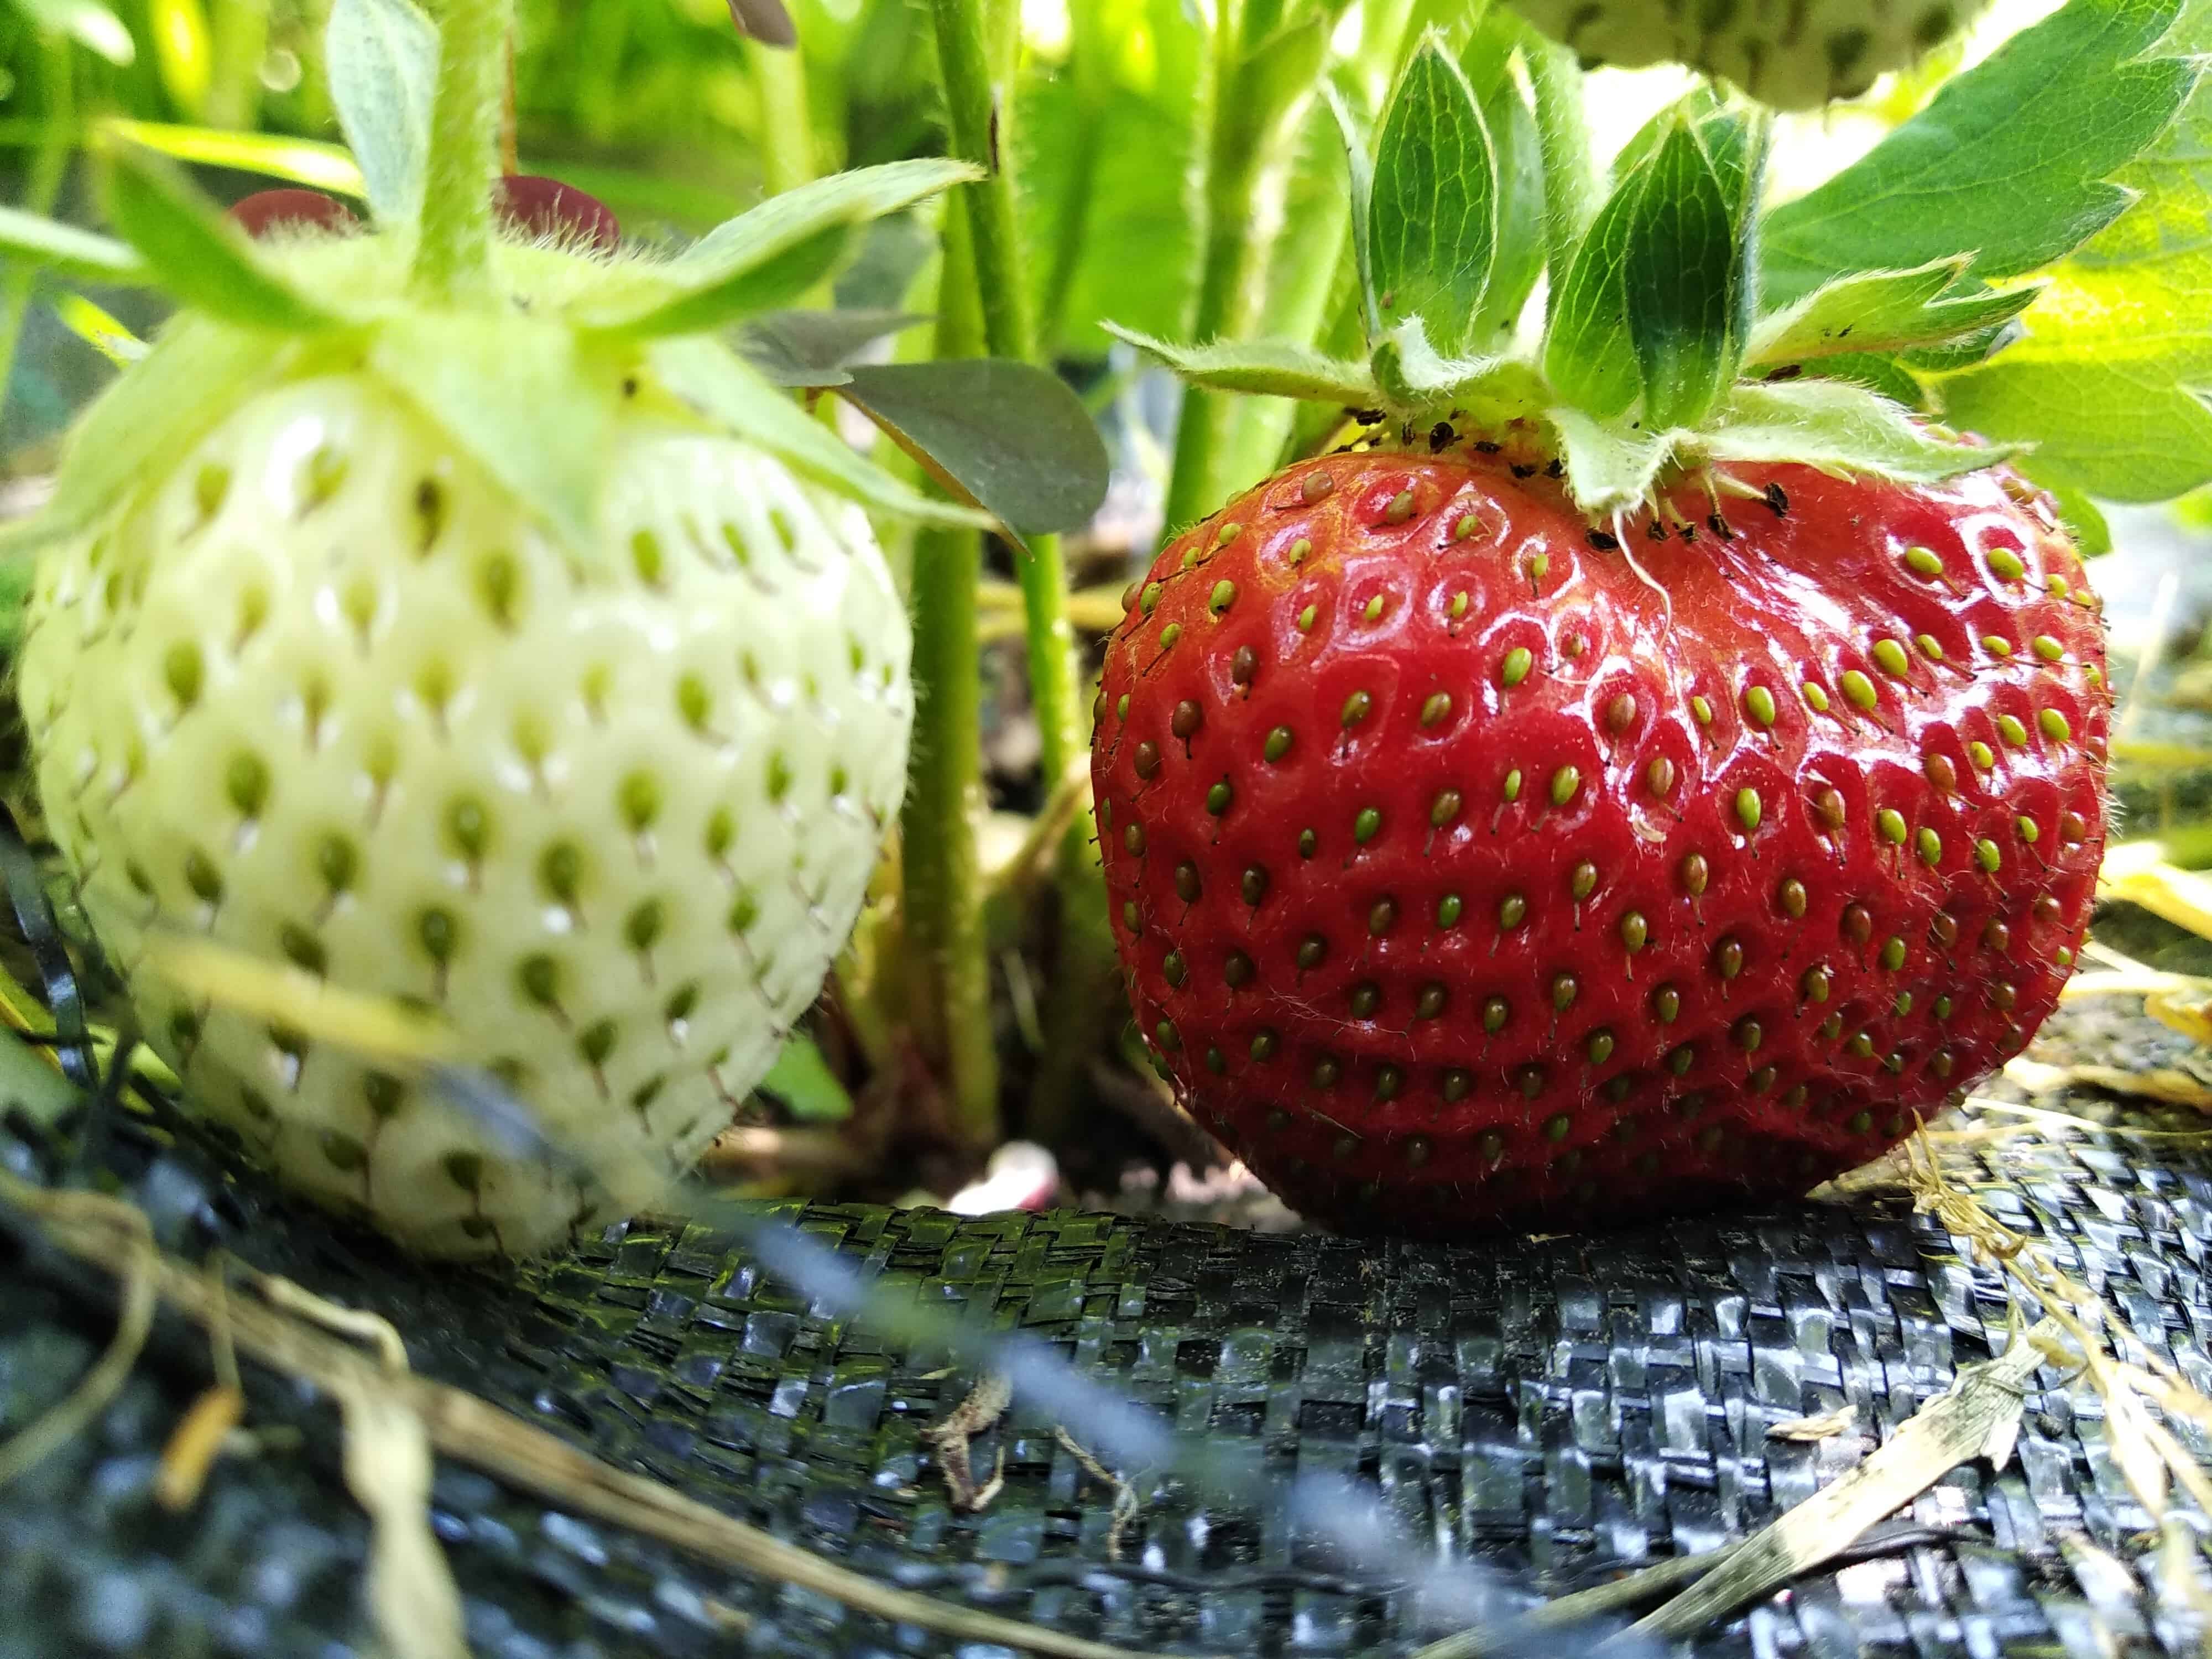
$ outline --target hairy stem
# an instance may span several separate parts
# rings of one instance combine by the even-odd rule
[[[762,123],[758,146],[766,193],[774,196],[809,182],[817,175],[805,63],[798,47],[781,51],[750,40],[746,46],[761,102]]]
[[[500,165],[500,136],[514,10],[513,0],[447,0],[438,16],[441,52],[431,115],[430,145],[412,287],[418,298],[434,304],[452,304],[477,299],[489,291],[493,216],[491,194]]]
[[[1238,9],[1224,2],[1214,37],[1209,142],[1197,206],[1203,227],[1199,286],[1188,337],[1198,343],[1249,337],[1263,303],[1266,269],[1280,226],[1283,137],[1311,91],[1323,41],[1318,21],[1309,26],[1310,39],[1293,32],[1258,48],[1246,38]],[[1165,508],[1165,526],[1171,532],[1213,510],[1237,482],[1231,469],[1237,401],[1230,394],[1185,389]]]
[[[73,149],[75,125],[72,47],[64,35],[49,32],[40,38],[42,136],[31,161],[22,210],[42,216],[51,212],[59,195]],[[27,264],[9,270],[0,290],[0,404],[4,404],[38,273]]]
[[[1554,297],[1563,290],[1574,254],[1596,212],[1600,198],[1600,185],[1592,160],[1583,105],[1583,75],[1572,51],[1526,27],[1522,31],[1522,53],[1533,93],[1544,176],[1546,255],[1550,289]]]
[[[980,1152],[999,1139],[997,1057],[992,1037],[989,969],[976,830],[986,805],[981,774],[977,593],[981,574],[981,538],[976,531],[929,525],[916,533],[912,553],[913,675],[916,700],[912,776],[902,817],[902,915],[909,958],[920,983],[908,1002],[925,1046],[941,1063],[951,1128],[963,1142]],[[975,356],[982,345],[983,319],[975,303],[972,248],[961,203],[955,201],[945,210],[936,344],[939,358]]]

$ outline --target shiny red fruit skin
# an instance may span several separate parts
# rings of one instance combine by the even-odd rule
[[[1802,1191],[1893,1145],[1929,1112],[2019,1051],[2053,1007],[2087,926],[2103,836],[2108,694],[2100,612],[2048,500],[2002,467],[1920,489],[1834,479],[1804,466],[1735,470],[1765,500],[1674,489],[1661,518],[1626,520],[1624,547],[1586,526],[1536,455],[1364,452],[1298,463],[1234,501],[1164,550],[1109,644],[1092,767],[1105,875],[1139,1027],[1193,1113],[1307,1218],[1346,1231],[1453,1238],[1492,1231],[1594,1225]]]

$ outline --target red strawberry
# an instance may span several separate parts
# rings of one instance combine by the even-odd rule
[[[2105,825],[2101,787],[2109,707],[2100,611],[2049,502],[2002,467],[1926,488],[1838,480],[1802,465],[1735,471],[1765,498],[1711,500],[1686,482],[1614,537],[1590,530],[1536,455],[1376,453],[1292,465],[1167,546],[1109,644],[1093,769],[1107,876],[1140,1026],[1194,1112],[1295,1207],[1339,1228],[1435,1236],[1603,1221],[1803,1189],[1896,1143],[1921,1115],[2018,1052],[2054,1005],[2085,928]]]

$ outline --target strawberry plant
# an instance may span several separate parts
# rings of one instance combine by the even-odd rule
[[[671,258],[621,246],[607,210],[566,185],[497,172],[495,140],[507,12],[496,0],[450,6],[436,34],[403,0],[339,9],[362,48],[337,88],[375,222],[288,193],[246,201],[228,221],[157,157],[120,150],[108,205],[120,242],[15,213],[1,228],[13,252],[64,270],[164,288],[180,308],[71,434],[52,503],[12,539],[40,552],[15,676],[45,817],[146,1033],[207,1121],[301,1191],[371,1219],[414,1250],[444,1255],[535,1249],[652,1197],[635,1176],[598,1184],[520,1161],[417,1085],[339,1045],[186,992],[150,960],[163,933],[190,932],[345,989],[399,999],[441,1015],[461,1048],[600,1169],[681,1174],[770,1066],[845,939],[906,789],[909,634],[866,509],[937,523],[1029,522],[1000,442],[947,414],[986,396],[1033,437],[1064,412],[1066,392],[1009,364],[845,369],[834,355],[777,377],[845,388],[965,499],[921,494],[850,449],[719,336],[813,289],[867,222],[971,176],[961,163],[922,159],[832,177],[781,195]],[[1096,501],[1076,450],[1073,512]]]
[[[1413,53],[1372,140],[1346,111],[1364,358],[1327,358],[1289,340],[1178,346],[1129,336],[1197,386],[1308,400],[1348,416],[1328,453],[1280,469],[1171,540],[1126,597],[1093,715],[1097,828],[1140,1033],[1190,1109],[1304,1213],[1343,1227],[1431,1234],[1591,1222],[1806,1187],[1873,1156],[2022,1048],[2055,1003],[2083,937],[2102,841],[2110,687],[2081,544],[2097,526],[2033,482],[2034,455],[1945,423],[1954,386],[1973,408],[2043,290],[2021,277],[2106,231],[2133,200],[2105,178],[2162,141],[2197,87],[2196,63],[2158,52],[2175,6],[2079,0],[1942,91],[1924,112],[1810,197],[1769,208],[1761,190],[1771,123],[1761,108],[1703,88],[1658,115],[1626,149],[1601,202],[1584,193],[1571,66],[1531,42],[1546,155],[1538,179],[1506,167],[1474,83],[1441,37]],[[1509,228],[1541,214],[1552,280],[1540,313]],[[2014,150],[2052,120],[2063,64],[2075,129],[2033,157]],[[2148,433],[2165,411],[2147,397],[2124,420]],[[2187,397],[2172,415],[2185,441],[2203,410]]]

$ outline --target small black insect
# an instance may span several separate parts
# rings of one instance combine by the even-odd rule
[[[1785,364],[1776,368],[1767,373],[1764,378],[1768,383],[1784,382],[1797,379],[1803,372],[1802,366],[1798,364]]]
[[[1380,423],[1385,417],[1385,411],[1371,409],[1348,409],[1346,412],[1353,421],[1361,425],[1373,425]]]
[[[1429,447],[1432,453],[1439,453],[1455,440],[1456,433],[1448,422],[1438,421],[1431,429],[1428,435]]]
[[[1766,486],[1764,494],[1765,504],[1779,518],[1786,517],[1789,503],[1787,495],[1778,483],[1770,482]]]
[[[1668,539],[1668,532],[1663,522],[1655,516],[1650,522],[1647,527],[1647,535],[1650,539],[1656,542],[1663,542]]]
[[[1409,445],[1413,442],[1414,430],[1413,422],[1408,419],[1401,422],[1399,436],[1401,444]]]
[[[1510,468],[1513,476],[1517,478],[1525,478],[1534,476],[1537,469],[1534,466],[1519,464],[1511,464]]]
[[[1717,511],[1710,515],[1707,523],[1713,533],[1724,542],[1734,540],[1734,533],[1725,520]]]
[[[1477,452],[1486,454],[1494,454],[1499,453],[1502,446],[1497,442],[1491,441],[1477,441],[1473,447]]]
[[[1686,544],[1694,542],[1696,533],[1694,526],[1686,522],[1678,526],[1681,539]]]
[[[1557,479],[1564,476],[1564,463],[1560,460],[1555,458],[1545,467],[1545,474],[1548,478]]]
[[[1618,550],[1620,544],[1613,536],[1604,531],[1593,529],[1588,532],[1587,540],[1593,548],[1601,551]]]

